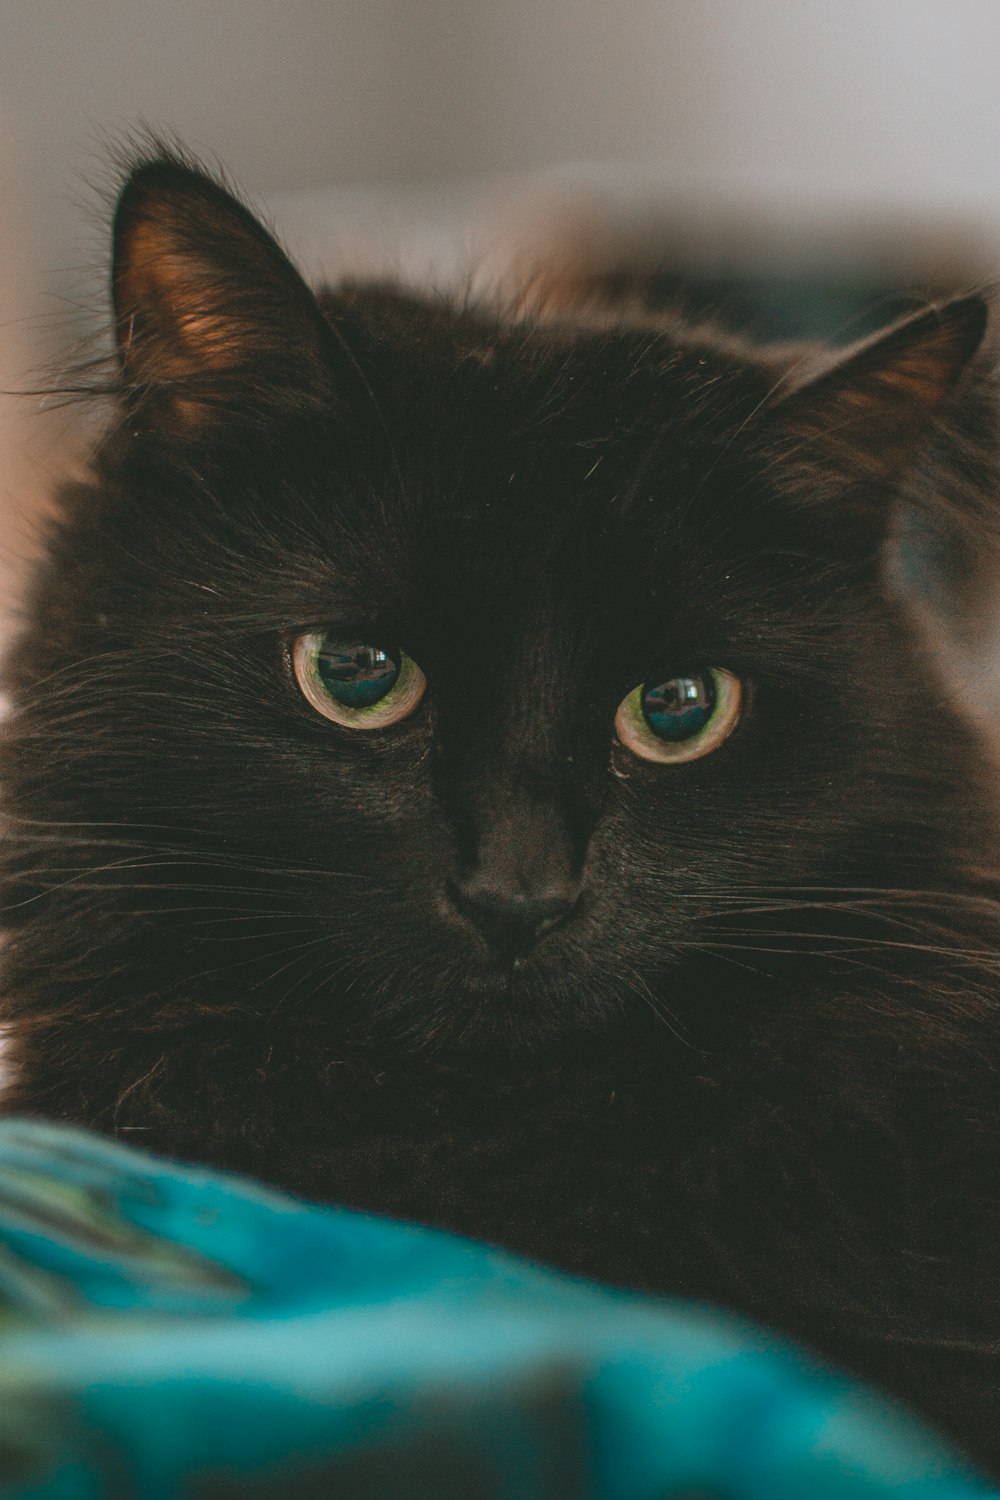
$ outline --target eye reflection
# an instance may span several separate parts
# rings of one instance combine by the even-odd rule
[[[388,727],[408,717],[417,708],[426,688],[426,678],[415,662],[400,649],[377,643],[341,638],[331,631],[313,631],[297,636],[292,649],[292,662],[296,680],[306,700],[323,716],[347,728],[368,730]]]
[[[348,707],[369,707],[387,696],[398,680],[400,667],[396,654],[372,644],[330,642],[324,637],[322,645],[316,653],[315,662],[316,673],[323,686],[333,699]]]
[[[738,722],[742,697],[741,683],[735,675],[720,667],[681,674],[657,682],[641,684],[624,699],[616,714],[615,727],[621,743],[642,759],[663,763],[679,763],[697,759],[717,749],[732,732]]]
[[[717,694],[712,674],[672,678],[663,683],[643,689],[641,705],[647,723],[657,737],[665,741],[678,742],[687,740],[702,730],[711,718],[716,706]]]

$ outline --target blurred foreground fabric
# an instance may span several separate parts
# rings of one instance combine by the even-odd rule
[[[692,1306],[622,1294],[553,1274],[482,1246],[419,1228],[279,1197],[238,1178],[179,1166],[78,1132],[31,1122],[0,1123],[0,1494],[24,1500],[94,1500],[98,1497],[375,1497],[438,1500],[570,1500],[823,1500],[891,1496],[896,1500],[966,1500],[995,1493],[963,1471],[962,1462],[908,1417],[752,1326]]]

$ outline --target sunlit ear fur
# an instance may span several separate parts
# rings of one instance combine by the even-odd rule
[[[288,393],[309,389],[324,378],[323,347],[329,333],[310,290],[269,233],[229,192],[186,163],[166,156],[141,163],[132,172],[119,198],[114,225],[112,295],[118,348],[127,401],[177,425],[203,422],[211,407],[222,404],[253,412],[255,384],[266,378],[268,411]]]
[[[772,412],[799,447],[822,464],[851,476],[873,480],[891,476],[928,431],[932,429],[982,341],[988,318],[988,304],[979,296],[967,296],[922,310],[849,350],[781,395]]]

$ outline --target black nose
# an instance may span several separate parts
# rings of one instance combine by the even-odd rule
[[[452,885],[451,896],[457,909],[475,925],[490,945],[503,956],[512,959],[525,956],[539,938],[562,922],[575,907],[579,894],[578,889],[566,887],[539,893],[510,891],[481,884],[473,878]]]

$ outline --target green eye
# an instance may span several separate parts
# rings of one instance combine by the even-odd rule
[[[383,728],[401,721],[415,710],[425,692],[426,678],[414,661],[398,648],[352,639],[339,638],[331,632],[316,631],[303,634],[295,640],[292,651],[292,663],[297,683],[308,702],[322,715],[346,727],[363,730]]]
[[[677,763],[690,761],[715,751],[734,729],[739,717],[742,695],[740,680],[724,669],[713,668],[705,671],[676,676],[657,683],[641,684],[624,699],[617,712],[615,723],[618,736],[623,745],[642,758],[662,763]]]

